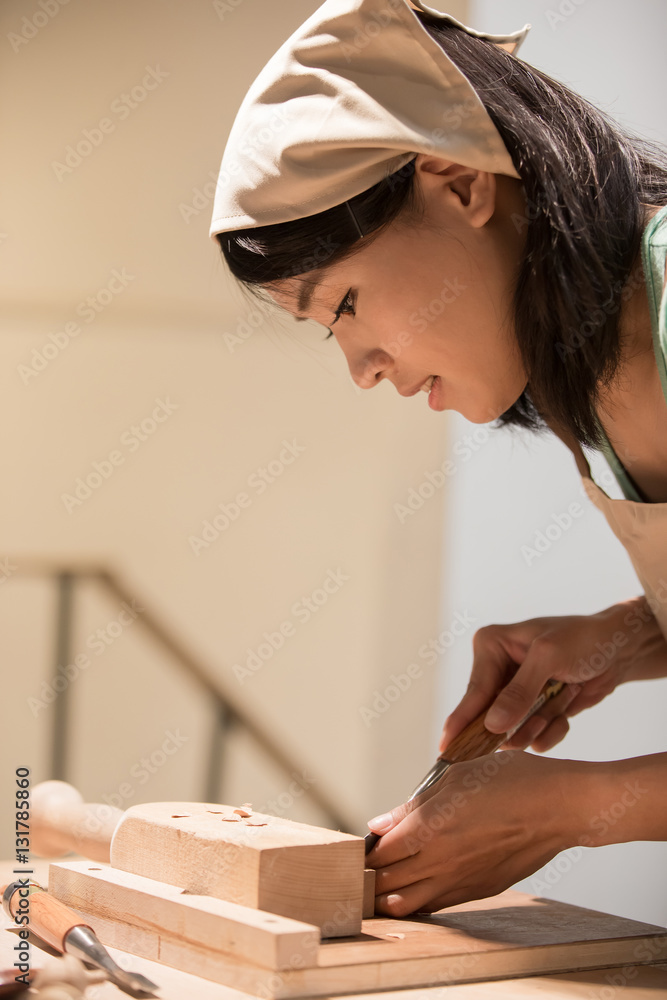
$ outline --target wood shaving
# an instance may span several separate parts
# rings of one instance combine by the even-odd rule
[[[384,936],[399,939],[403,939],[407,936],[403,933],[389,932]]]
[[[189,818],[191,814],[172,814],[171,818]]]
[[[221,816],[222,821],[227,822],[241,822],[248,826],[254,826],[259,827],[268,825],[267,821],[259,821],[253,818],[253,808],[251,803],[247,802],[238,807],[233,808],[232,813],[225,815],[223,811],[207,810],[207,812],[216,814]]]

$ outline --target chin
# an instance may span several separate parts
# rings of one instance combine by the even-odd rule
[[[525,390],[526,386],[523,386],[517,394],[513,392],[503,399],[487,400],[478,404],[472,401],[457,410],[469,421],[476,424],[485,424],[495,421],[505,413],[518,401]]]
[[[497,420],[508,407],[502,408],[500,406],[483,408],[470,406],[461,408],[459,411],[464,418],[470,422],[476,424],[486,424]]]

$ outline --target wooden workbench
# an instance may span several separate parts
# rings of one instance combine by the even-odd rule
[[[644,1000],[657,1000],[667,996],[667,962],[655,965],[625,966],[560,974],[459,985],[397,990],[363,995],[366,999],[370,996],[379,1000],[444,1000],[446,990],[446,1000],[522,1000],[527,997],[542,1000]],[[141,972],[159,985],[161,997],[167,1000],[255,1000],[245,993],[109,947],[110,954],[126,969]],[[7,929],[13,925],[3,911],[0,920],[0,962],[3,968],[10,968],[14,961],[13,947],[16,941],[15,935]],[[90,996],[97,1000],[117,1000],[126,995],[111,983],[104,983],[90,988]],[[47,884],[49,862],[35,859],[33,877],[43,885]],[[32,966],[38,968],[45,954],[52,952],[35,944],[32,948]],[[12,879],[12,862],[0,862],[0,885]]]

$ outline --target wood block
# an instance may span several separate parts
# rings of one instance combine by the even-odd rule
[[[373,917],[375,912],[375,869],[364,869],[364,876],[363,914],[363,919],[367,919]]]
[[[143,803],[127,809],[114,833],[110,853],[112,867],[175,885],[197,895],[207,895],[317,925],[325,938],[358,934],[362,921],[364,846],[363,838],[257,813],[233,823],[222,818],[231,816],[233,807],[211,803]]]
[[[87,893],[79,908],[105,944],[260,997],[264,1000],[332,996],[424,986],[435,987],[565,972],[659,963],[667,960],[667,929],[509,890],[495,897],[451,907],[438,913],[399,920],[379,917],[363,921],[362,933],[353,938],[322,940],[315,965],[302,965],[298,958],[282,969],[269,969],[238,954],[200,945],[181,936],[163,932],[149,922],[130,923],[122,909],[113,917],[113,893],[108,894],[104,916],[94,912],[98,904],[94,893]],[[107,868],[105,875],[110,884],[136,878]],[[71,868],[72,863],[53,865],[52,870]],[[95,872],[80,873],[89,878]]]
[[[170,937],[177,939],[181,946],[227,952],[267,968],[276,970],[315,965],[320,944],[320,930],[315,926],[207,896],[192,895],[177,887],[86,861],[52,863],[49,868],[49,892],[67,905],[94,918],[123,919],[128,929],[128,940],[139,934],[159,935],[160,940]]]

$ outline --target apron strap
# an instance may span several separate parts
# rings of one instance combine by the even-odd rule
[[[592,479],[589,463],[586,459],[582,449],[579,443],[571,433],[558,425],[554,423],[548,423],[548,426],[573,454],[580,475],[584,478]]]

